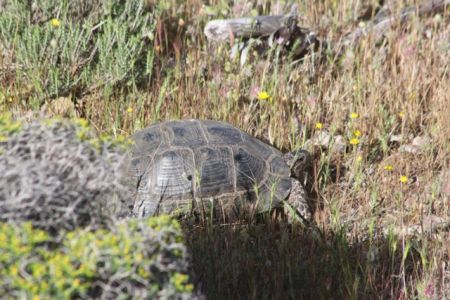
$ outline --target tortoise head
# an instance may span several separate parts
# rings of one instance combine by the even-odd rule
[[[284,154],[284,159],[290,168],[291,172],[291,177],[292,177],[298,180],[305,186],[310,180],[312,175],[313,159],[311,155],[308,151],[301,149],[291,152],[287,152],[289,153]]]

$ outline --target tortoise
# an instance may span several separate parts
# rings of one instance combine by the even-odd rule
[[[312,162],[308,152],[301,150],[283,154],[278,150],[241,130],[227,123],[209,120],[188,120],[168,121],[156,124],[135,133],[133,137],[134,143],[128,170],[136,188],[134,194],[133,215],[143,217],[166,213],[186,213],[190,211],[214,207],[214,211],[228,221],[235,220],[249,213],[259,213],[283,207],[285,200],[305,220],[309,220],[311,216],[309,201],[303,185],[306,179]],[[207,212],[212,210],[202,210]]]

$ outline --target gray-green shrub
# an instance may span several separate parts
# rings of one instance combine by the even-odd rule
[[[14,81],[21,95],[38,99],[40,103],[47,99],[62,95],[89,93],[101,88],[111,89],[121,85],[129,86],[141,83],[148,78],[153,66],[153,51],[151,45],[155,26],[154,9],[141,0],[122,1],[116,0],[72,0],[57,1],[53,0],[31,1],[8,0],[3,5],[0,17],[0,53],[6,63],[2,80]]]
[[[115,140],[108,138],[97,138],[90,131],[84,119],[73,122],[53,119],[49,120],[34,121],[28,124],[15,122],[4,114],[0,119],[0,200],[0,221],[17,222],[29,220],[34,226],[48,230],[72,230],[79,226],[91,225],[95,226],[106,225],[109,221],[126,213],[128,195],[122,175],[125,153]]]

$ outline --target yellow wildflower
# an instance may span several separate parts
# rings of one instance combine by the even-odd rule
[[[407,183],[408,181],[408,177],[404,175],[400,176],[400,182],[403,183]]]
[[[131,114],[133,112],[133,108],[132,107],[128,107],[127,110],[127,112]]]
[[[323,124],[321,122],[317,122],[315,125],[315,128],[320,130],[321,129],[323,128]]]
[[[13,265],[13,266],[10,267],[10,271],[11,275],[15,276],[16,275],[18,274],[18,269],[17,267]]]
[[[350,144],[353,145],[358,145],[360,141],[359,140],[358,138],[353,138],[350,140]]]
[[[52,18],[50,22],[51,26],[52,26],[56,28],[60,26],[61,23],[59,19],[55,18],[53,18],[53,20]]]
[[[409,93],[408,96],[408,100],[413,100],[417,99],[418,95],[417,92],[413,91]]]
[[[363,159],[364,158],[360,155],[358,155],[356,159],[356,160],[358,163],[362,161]]]
[[[356,119],[359,118],[359,114],[354,112],[350,114],[350,118],[352,119]]]
[[[33,295],[33,300],[40,300],[40,296],[36,295],[34,297]]]
[[[392,171],[393,170],[393,166],[389,164],[385,166],[384,165],[384,170],[388,171]]]
[[[138,267],[138,269],[137,270],[139,275],[144,278],[148,278],[149,277],[149,273],[146,271],[144,267]]]
[[[79,279],[75,279],[73,283],[73,287],[78,287],[80,284],[80,280]]]
[[[75,121],[74,122],[80,126],[80,127],[85,128],[85,129],[89,127],[89,123],[86,119],[82,118],[77,118],[73,120]]]
[[[8,239],[6,235],[6,234],[0,231],[0,245],[4,245],[7,241]]]
[[[360,137],[362,134],[360,130],[355,130],[353,133],[354,136],[356,137]]]
[[[405,116],[404,112],[399,112],[398,115],[401,119],[402,118]]]
[[[71,263],[70,258],[67,256],[63,256],[61,260],[62,264],[67,266],[68,265]]]
[[[127,243],[124,247],[123,252],[125,254],[129,254],[130,250],[130,247]]]
[[[258,93],[258,99],[261,100],[266,100],[270,98],[270,96],[266,91],[262,91]]]

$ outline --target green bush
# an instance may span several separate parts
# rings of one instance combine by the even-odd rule
[[[34,226],[51,231],[72,230],[80,226],[106,226],[116,217],[122,217],[128,213],[128,192],[123,175],[123,165],[125,157],[124,146],[124,139],[120,140],[109,137],[96,137],[91,131],[85,120],[79,119],[73,121],[53,119],[48,120],[35,120],[28,124],[12,120],[8,115],[0,115],[0,221],[16,222],[31,221]]]
[[[154,36],[155,20],[152,7],[142,0],[123,1],[115,0],[93,0],[57,1],[53,0],[33,1],[7,0],[0,15],[0,61],[3,60],[8,68],[4,80],[9,78],[21,89],[18,93],[43,100],[61,95],[82,94],[101,88],[114,88],[120,85],[128,86],[140,83],[147,79],[152,70],[153,52],[151,45]]]
[[[165,215],[161,217],[138,220],[134,219],[118,223],[116,227],[110,231],[101,229],[94,231],[79,229],[68,233],[61,239],[57,240],[44,231],[32,227],[31,223],[22,223],[19,227],[0,222],[0,295],[16,298],[51,299],[89,298],[114,299],[118,297],[143,299],[166,298],[184,299],[197,297],[193,292],[194,288],[189,279],[187,254],[179,224]]]

